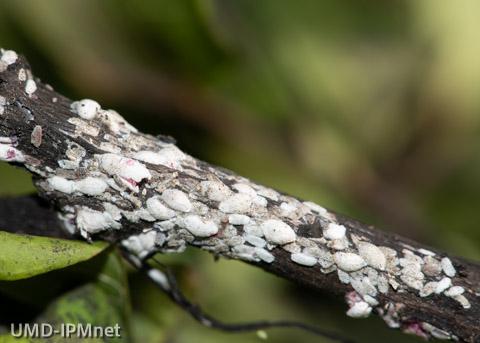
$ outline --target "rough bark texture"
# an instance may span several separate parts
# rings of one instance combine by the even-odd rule
[[[0,159],[25,167],[32,173],[40,195],[54,206],[67,232],[88,239],[103,239],[120,244],[143,259],[155,252],[181,252],[189,244],[209,251],[218,256],[242,260],[285,278],[344,296],[351,309],[346,313],[353,317],[366,317],[372,312],[382,316],[390,327],[427,338],[433,337],[480,343],[480,266],[460,258],[456,258],[401,237],[383,232],[320,207],[254,183],[231,172],[195,159],[183,153],[164,137],[154,137],[137,132],[114,111],[102,109],[92,101],[74,103],[33,77],[24,58],[3,51],[0,67]],[[13,227],[17,218],[29,218],[20,208],[30,208],[35,227],[54,225],[53,212],[37,200],[11,200],[2,202],[0,225]]]

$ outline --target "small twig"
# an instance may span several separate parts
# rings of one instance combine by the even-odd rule
[[[197,321],[204,326],[226,332],[234,333],[258,331],[273,328],[295,328],[335,341],[345,343],[353,343],[353,341],[336,333],[327,331],[311,325],[300,322],[284,320],[274,321],[268,321],[264,320],[247,323],[232,324],[223,322],[215,318],[204,312],[200,306],[194,304],[183,294],[171,269],[164,265],[154,258],[150,258],[157,263],[164,271],[152,267],[147,263],[124,251],[124,256],[133,266],[147,275],[150,280],[164,292],[178,305],[193,317]]]

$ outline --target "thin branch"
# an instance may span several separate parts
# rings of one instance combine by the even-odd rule
[[[170,269],[155,259],[156,264],[160,266],[163,270],[151,267],[149,264],[124,251],[124,256],[134,267],[142,272],[173,301],[194,318],[198,322],[204,326],[226,332],[236,333],[245,332],[252,332],[274,328],[296,328],[334,341],[346,343],[353,343],[353,341],[335,333],[320,329],[320,328],[300,322],[283,320],[275,321],[257,321],[253,322],[232,324],[221,321],[204,312],[201,307],[192,303],[183,293],[177,282],[176,277]]]
[[[0,198],[0,230],[21,234],[26,234],[59,238],[69,239],[73,238],[71,234],[67,232],[61,224],[56,211],[52,208],[48,202],[36,195],[26,195],[28,196],[10,197],[6,197]]]
[[[117,242],[141,259],[146,259],[154,253],[182,252],[188,244],[209,251],[216,256],[245,261],[282,277],[345,297],[349,307],[347,315],[360,318],[376,312],[389,326],[427,338],[433,337],[472,342],[480,342],[480,269],[479,265],[355,221],[320,206],[279,192],[185,154],[169,141],[138,132],[114,111],[101,109],[100,105],[91,100],[72,102],[31,76],[30,68],[24,59],[11,52],[3,52],[0,66],[0,159],[23,166],[33,174],[35,184],[41,196],[56,207],[67,229],[88,239],[101,239]]]

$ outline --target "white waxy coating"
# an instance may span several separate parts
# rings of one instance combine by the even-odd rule
[[[252,197],[245,193],[237,193],[220,202],[219,207],[220,210],[225,213],[244,213],[248,212],[251,208],[252,204]]]
[[[284,250],[291,253],[299,253],[302,251],[302,247],[298,244],[294,242],[292,243],[290,243],[283,246],[283,250]]]
[[[131,252],[137,255],[141,258],[145,257],[154,249],[155,245],[156,232],[152,230],[148,232],[137,235],[130,236],[129,238],[122,241],[122,245],[128,249]]]
[[[358,247],[358,251],[360,256],[365,260],[367,264],[376,269],[385,270],[386,264],[386,258],[381,249],[374,245],[368,242],[359,242]]]
[[[22,82],[26,81],[27,79],[27,74],[24,68],[21,68],[18,73],[18,80]]]
[[[343,239],[345,236],[346,230],[345,226],[336,224],[334,223],[330,223],[324,231],[324,236],[326,239],[333,240]]]
[[[16,52],[12,50],[4,50],[2,54],[0,60],[4,62],[8,65],[14,64],[17,60],[18,56]]]
[[[408,286],[415,289],[420,290],[423,288],[424,275],[421,271],[421,264],[412,261],[406,264],[404,268],[401,270],[401,274],[400,279]]]
[[[6,100],[5,97],[1,96],[0,97],[0,115],[3,115],[5,111]]]
[[[133,154],[132,158],[145,162],[156,165],[162,164],[160,162],[160,157],[159,153],[152,151],[140,151]]]
[[[117,175],[127,180],[132,180],[135,182],[139,182],[144,179],[150,179],[151,175],[148,169],[141,163],[135,160],[128,158],[116,154],[106,153],[108,154],[99,155],[100,163],[100,167],[106,172],[111,175]]]
[[[88,177],[86,178],[75,182],[74,188],[75,190],[87,195],[93,196],[103,194],[108,187],[107,183],[102,179],[97,177]]]
[[[254,246],[262,248],[266,246],[266,241],[258,236],[250,235],[248,235],[248,234],[244,236],[246,242],[247,242]]]
[[[470,309],[471,307],[471,305],[468,299],[462,294],[451,297],[461,304],[464,309]]]
[[[212,221],[206,221],[201,218],[197,215],[188,215],[183,221],[184,227],[196,237],[209,237],[218,233],[218,226]]]
[[[0,144],[0,160],[6,161],[9,162],[18,162],[20,163],[25,162],[25,157],[21,151],[11,146]]]
[[[436,338],[442,340],[449,340],[453,338],[451,334],[432,325],[426,322],[421,322],[421,328],[425,331],[429,333],[433,338]]]
[[[256,260],[255,251],[255,247],[248,246],[243,244],[237,244],[233,246],[232,247],[232,251],[238,258],[249,261],[254,261]]]
[[[120,223],[116,222],[108,212],[101,212],[90,209],[85,207],[80,209],[77,213],[76,220],[77,227],[82,231],[90,233],[96,233],[105,230],[109,228],[120,228]]]
[[[165,231],[164,232],[172,230],[174,227],[175,229],[176,224],[174,220],[166,220],[164,221],[156,222],[153,227],[161,231]]]
[[[438,260],[431,256],[427,256],[423,258],[424,262],[424,265],[422,266],[422,270],[426,275],[431,276],[438,276],[442,271],[441,263]]]
[[[228,218],[230,224],[235,225],[246,225],[250,223],[250,217],[240,214],[230,214]]]
[[[156,269],[149,269],[147,273],[148,273],[148,275],[156,284],[160,284],[161,286],[164,290],[168,290],[170,289],[170,285],[167,277],[166,274]]]
[[[351,281],[350,274],[345,272],[340,269],[337,269],[337,273],[340,281],[345,284],[349,284]]]
[[[47,180],[48,183],[53,190],[68,194],[74,193],[75,189],[75,184],[73,181],[65,179],[65,178],[57,176],[53,176]]]
[[[315,257],[302,253],[294,253],[292,254],[291,255],[291,260],[296,263],[301,265],[308,266],[313,266],[317,263],[317,259]]]
[[[42,143],[43,133],[43,129],[41,126],[37,125],[36,125],[32,131],[31,136],[31,144],[38,148],[40,147]]]
[[[239,246],[247,247],[247,249],[251,249],[253,247],[249,247],[244,244],[245,242],[245,240],[243,236],[231,236],[226,240],[226,244],[232,247]],[[238,250],[237,251],[238,253]]]
[[[336,252],[334,255],[334,260],[338,267],[343,270],[349,272],[357,271],[366,266],[366,262],[362,257],[358,255],[353,253],[343,252]]]
[[[396,290],[399,288],[400,284],[396,281],[394,277],[392,277],[388,279],[388,282],[393,289]]]
[[[379,292],[384,294],[388,293],[389,285],[388,281],[386,277],[382,275],[381,274],[378,278],[377,283],[378,290]]]
[[[205,196],[210,200],[215,201],[222,201],[229,197],[233,193],[223,182],[219,181],[202,181],[199,186],[201,194]]]
[[[122,217],[122,211],[116,206],[108,202],[105,202],[102,204],[106,213],[107,211],[115,221],[119,221]]]
[[[297,206],[293,205],[295,204],[284,202],[282,202],[280,206],[281,211],[281,215],[287,217],[297,210]]]
[[[253,199],[253,203],[258,206],[262,207],[266,207],[268,204],[268,200],[265,198],[261,196],[256,196],[251,199]],[[245,194],[247,194],[246,192]]]
[[[354,318],[365,318],[369,316],[372,310],[372,308],[368,303],[364,301],[360,301],[353,304],[353,306],[346,312],[347,316]]]
[[[162,165],[166,166],[170,168],[176,169],[180,168],[180,162],[185,158],[185,154],[176,147],[176,146],[172,145],[162,149],[158,152],[148,151],[140,151],[134,154],[134,158],[151,164],[158,165]]]
[[[232,186],[232,187],[240,193],[242,193],[249,194],[252,198],[257,196],[257,192],[250,186],[246,184],[242,183],[237,183]]]
[[[279,199],[280,194],[276,191],[272,189],[264,187],[258,187],[260,188],[256,191],[258,195],[263,197],[274,201],[278,201]]]
[[[319,258],[318,259],[318,261],[322,268],[326,269],[334,267],[334,260],[333,256],[329,251],[322,249],[321,249],[317,251],[317,255],[315,257]]]
[[[142,208],[132,211],[124,211],[122,212],[126,219],[130,221],[131,222],[137,223],[141,220],[143,220],[149,222],[154,222],[156,219],[152,216],[150,214],[146,209]]]
[[[179,190],[175,189],[168,189],[162,192],[161,197],[165,204],[172,209],[177,210],[183,212],[190,212],[192,208],[192,205],[187,195],[183,192]]]
[[[160,201],[159,197],[152,197],[148,199],[147,199],[146,203],[147,209],[151,215],[155,218],[159,220],[166,220],[174,217],[176,213],[172,210],[168,208]]]
[[[257,247],[254,251],[254,255],[261,259],[263,261],[267,263],[272,263],[275,259],[274,255],[273,255],[267,250],[266,249]]]
[[[438,283],[433,281],[431,282],[426,283],[420,291],[419,293],[420,297],[427,297],[434,293],[437,287]]]
[[[454,286],[452,287],[451,287],[443,293],[447,296],[452,297],[454,297],[462,294],[466,291],[465,290],[463,287],[459,286]]]
[[[437,255],[433,252],[429,250],[422,248],[418,249],[417,251],[423,255],[428,256],[433,256]]]
[[[87,121],[79,117],[72,117],[67,120],[67,122],[75,126],[74,137],[76,137],[86,135],[96,137],[98,136],[100,132],[100,128],[98,125],[89,123],[89,121]]]
[[[278,201],[279,199],[279,193],[273,189],[265,188],[262,187],[261,189],[257,191],[257,193],[258,195],[269,199],[274,201]]]
[[[128,238],[123,240],[122,242],[122,246],[124,246],[128,251],[133,253],[139,256],[143,249],[139,237],[135,235],[133,235]]]
[[[373,297],[367,294],[368,295],[364,295],[363,298],[369,305],[373,306],[377,306],[379,304],[378,300],[377,300]]]
[[[30,96],[37,90],[37,86],[34,80],[30,79],[26,81],[25,88],[25,92]]]
[[[266,239],[270,242],[274,244],[282,245],[296,241],[296,235],[294,230],[288,225],[280,220],[271,219],[262,223],[260,227]]]
[[[344,250],[349,247],[349,242],[347,238],[345,236],[343,239],[339,239],[331,240],[328,244],[327,246],[335,250]]]
[[[118,146],[109,142],[101,142],[99,148],[104,151],[106,152],[113,153],[117,154],[121,152],[121,148]]]
[[[437,294],[439,294],[450,288],[451,284],[451,279],[447,277],[445,277],[438,282],[435,292]]]
[[[91,120],[95,118],[96,117],[98,112],[101,108],[101,107],[98,102],[95,101],[90,99],[84,99],[82,100],[73,102],[70,107],[73,112],[77,114],[82,118],[87,120]]]
[[[446,275],[450,277],[454,277],[456,273],[456,271],[451,261],[448,257],[444,257],[443,259],[442,257],[441,263],[442,269],[445,274]]]
[[[140,241],[144,250],[146,251],[150,251],[154,248],[155,244],[156,235],[157,235],[155,231],[151,230],[151,231],[138,235]]]
[[[377,290],[368,277],[364,276],[362,279],[354,278],[351,280],[351,284],[355,291],[358,293],[363,296],[365,295],[376,296],[377,294]]]
[[[82,180],[76,181],[71,181],[59,176],[53,176],[47,180],[51,188],[57,191],[65,193],[70,194],[76,191],[80,192],[87,195],[93,196],[102,194],[106,189],[108,187],[107,183],[100,178],[92,177],[88,177]]]
[[[59,167],[63,169],[76,169],[79,167],[79,163],[78,161],[64,160],[59,160],[58,163]]]
[[[259,226],[250,224],[243,227],[245,233],[248,234],[260,237],[263,237],[264,235],[262,230]]]

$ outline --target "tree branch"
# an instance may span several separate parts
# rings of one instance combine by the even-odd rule
[[[188,156],[167,140],[140,133],[112,110],[103,110],[94,100],[72,102],[32,76],[26,60],[4,50],[0,64],[0,159],[22,166],[30,171],[41,196],[55,205],[68,232],[90,239],[103,239],[120,244],[143,260],[156,252],[180,252],[190,245],[209,251],[218,256],[242,260],[285,278],[344,296],[349,306],[348,315],[354,317],[366,317],[372,312],[381,316],[389,326],[427,338],[433,337],[471,342],[480,342],[480,266],[400,237],[380,231],[325,209],[321,206],[292,197],[255,183],[231,172]]]
[[[199,306],[192,303],[183,293],[178,284],[175,276],[171,270],[154,259],[156,263],[161,269],[153,268],[150,264],[140,260],[135,256],[133,256],[127,252],[124,252],[124,257],[133,267],[142,272],[161,290],[168,295],[170,299],[178,305],[197,321],[204,326],[227,332],[235,333],[257,331],[273,328],[296,328],[328,339],[334,341],[345,343],[352,343],[354,342],[336,333],[330,332],[311,325],[299,322],[283,320],[284,321],[258,321],[246,323],[226,323],[208,314]]]
[[[58,238],[71,239],[72,235],[67,232],[61,224],[56,211],[52,208],[48,202],[36,195],[28,195],[30,196],[10,197],[0,198],[0,230],[21,234],[25,234]]]

